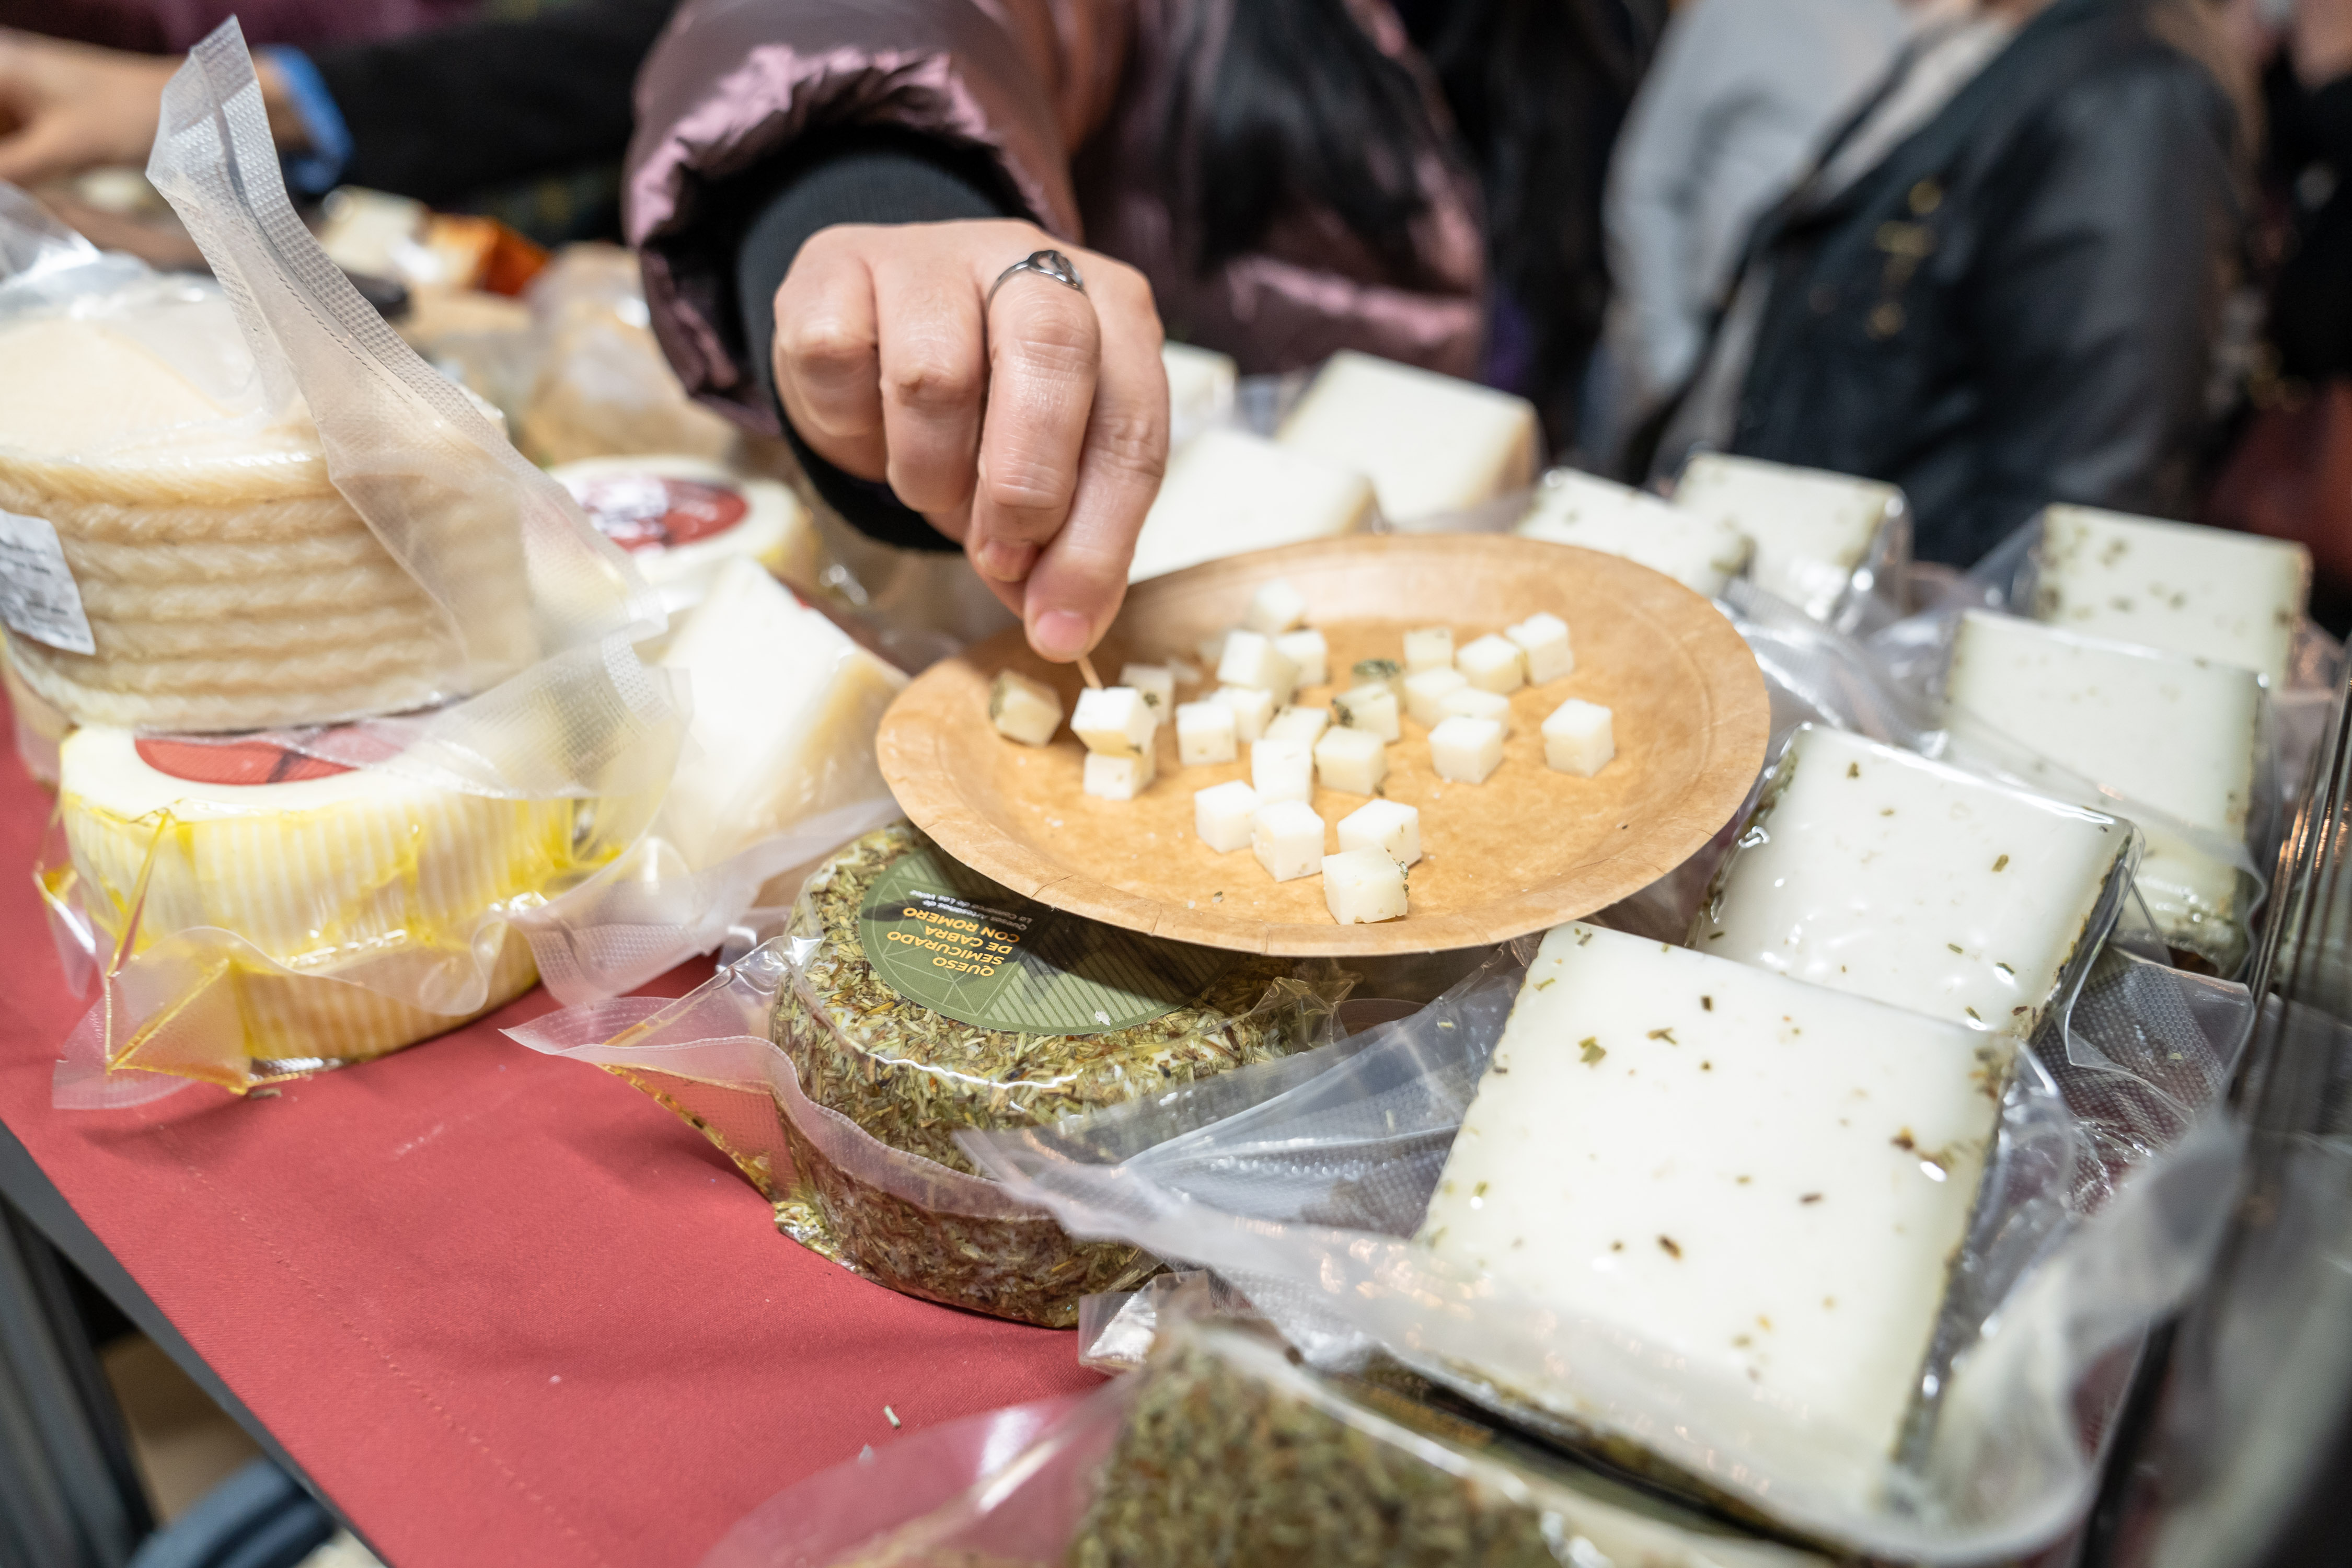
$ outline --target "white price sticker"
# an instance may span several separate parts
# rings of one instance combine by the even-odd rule
[[[97,651],[78,588],[53,525],[42,519],[0,510],[0,620],[19,635],[59,649],[89,656]]]

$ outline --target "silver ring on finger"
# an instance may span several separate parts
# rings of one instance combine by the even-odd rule
[[[1048,248],[1036,251],[1006,268],[992,284],[983,303],[983,316],[989,310],[998,291],[1017,274],[1032,273],[1050,279],[1083,295],[1087,291],[1083,280],[1070,258],[1060,250]]]

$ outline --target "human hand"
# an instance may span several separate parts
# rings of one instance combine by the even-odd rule
[[[106,166],[144,167],[157,133],[163,91],[182,62],[178,57],[142,56],[0,28],[0,179],[26,186]],[[307,138],[276,65],[264,57],[255,61],[274,141],[282,151],[298,151]]]
[[[1170,417],[1159,321],[1149,285],[1137,270],[1100,254],[1061,244],[1023,220],[964,220],[923,225],[832,226],[807,240],[777,293],[773,363],[780,398],[797,432],[820,456],[859,479],[886,480],[900,500],[963,547],[981,578],[1024,620],[1031,645],[1043,658],[1066,663],[1092,649],[1120,605],[1135,542],[1165,467]],[[1047,247],[1071,257],[1086,292],[1033,274],[1016,274],[987,298],[1006,267]]]
[[[2352,73],[2352,0],[2295,0],[2290,41],[2291,60],[2298,81],[2307,89],[2315,89]]]

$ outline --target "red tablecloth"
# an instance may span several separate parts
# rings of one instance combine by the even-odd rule
[[[202,1085],[140,1110],[65,1113],[48,1106],[56,1047],[85,1007],[63,984],[29,874],[49,804],[11,755],[0,755],[0,942],[15,956],[0,1014],[0,1115],[79,1213],[226,1384],[394,1564],[691,1564],[742,1514],[781,1487],[894,1437],[886,1403],[910,1429],[1097,1382],[1075,1365],[1074,1336],[999,1322],[897,1296],[803,1250],[774,1232],[764,1202],[701,1137],[616,1078],[516,1047],[496,1030],[551,1005],[540,992],[456,1036],[245,1101]],[[653,989],[677,994],[708,970],[682,968]]]

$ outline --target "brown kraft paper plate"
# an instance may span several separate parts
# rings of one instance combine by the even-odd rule
[[[1056,689],[1067,717],[1084,683],[1074,667],[1045,663],[1012,630],[929,668],[891,706],[877,734],[880,765],[906,815],[959,861],[1045,905],[1150,934],[1231,950],[1302,956],[1410,953],[1492,944],[1593,912],[1642,889],[1698,850],[1738,810],[1762,766],[1769,729],[1769,699],[1753,655],[1712,604],[1668,577],[1620,558],[1563,545],[1496,535],[1382,535],[1312,542],[1207,563],[1135,585],[1093,663],[1108,682],[1126,662],[1200,664],[1197,644],[1237,624],[1258,584],[1279,576],[1296,586],[1329,646],[1332,682],[1299,692],[1298,703],[1327,706],[1361,658],[1402,658],[1402,634],[1412,626],[1451,626],[1458,646],[1544,610],[1569,622],[1577,666],[1571,675],[1515,693],[1504,763],[1482,784],[1445,783],[1431,771],[1426,728],[1407,716],[1388,752],[1387,796],[1419,807],[1424,859],[1411,869],[1409,916],[1381,924],[1339,926],[1329,918],[1319,876],[1276,884],[1247,849],[1218,855],[1194,833],[1193,794],[1249,773],[1246,743],[1234,763],[1180,767],[1171,714],[1159,728],[1159,780],[1134,802],[1102,801],[1082,793],[1083,749],[1065,724],[1048,747],[1029,747],[998,734],[987,716],[992,677],[1009,668]],[[1570,697],[1612,710],[1616,760],[1590,780],[1546,766],[1539,723]],[[1317,787],[1313,806],[1331,825],[1371,798]],[[1179,687],[1180,704],[1214,689],[1212,670],[1200,685]]]

